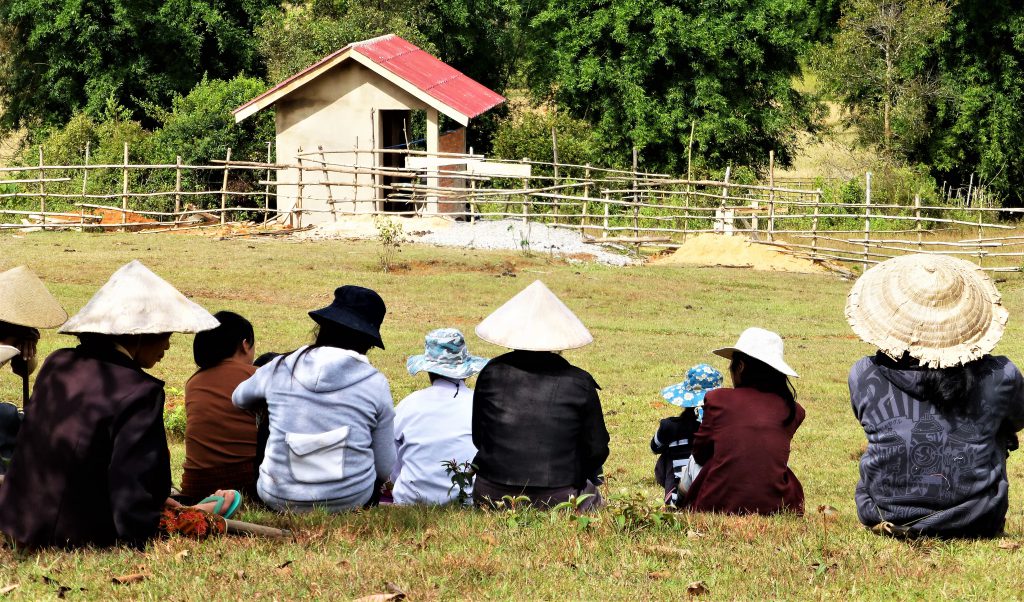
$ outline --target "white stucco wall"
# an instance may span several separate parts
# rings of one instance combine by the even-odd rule
[[[358,149],[369,151],[377,146],[380,128],[379,111],[404,109],[425,110],[427,105],[355,61],[347,61],[276,102],[276,156],[279,163],[298,164],[297,151],[317,152],[319,146],[325,150]],[[302,216],[302,224],[327,222],[334,219],[329,210],[328,187],[319,183],[330,180],[329,191],[339,212],[367,212],[372,210],[377,196],[369,175],[359,175],[361,187],[354,187],[356,175],[333,172],[314,172],[305,170],[302,180],[302,208],[317,210]],[[293,209],[298,197],[298,169],[278,170],[277,180],[289,184],[277,186],[279,210]],[[326,154],[325,160],[331,163],[357,164],[356,153]],[[372,167],[376,160],[370,152],[358,153],[358,165]],[[320,156],[303,158],[303,166]]]

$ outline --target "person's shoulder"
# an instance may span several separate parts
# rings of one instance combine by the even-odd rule
[[[989,355],[982,358],[979,362],[980,367],[982,367],[984,372],[989,374],[1002,381],[1014,382],[1024,380],[1024,376],[1016,365],[1007,356],[993,356]]]

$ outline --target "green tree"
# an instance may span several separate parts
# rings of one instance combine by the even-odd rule
[[[709,0],[687,1],[645,0],[550,0],[545,10],[533,22],[534,37],[545,42],[534,48],[529,66],[531,86],[536,95],[552,98],[574,115],[592,123],[605,156],[620,164],[628,163],[633,145],[639,148],[645,167],[678,172],[685,171],[690,124],[696,122],[694,157],[712,167],[733,162],[755,166],[767,163],[768,149],[775,149],[781,162],[788,161],[795,146],[795,132],[809,123],[809,104],[792,88],[791,79],[801,71],[797,60],[806,45],[808,3],[804,0]]]
[[[1024,42],[1024,8],[1018,0],[960,0],[953,6],[945,40],[939,51],[939,71],[950,96],[938,105],[930,138],[922,144],[918,157],[932,165],[939,178],[966,187],[973,173],[975,185],[980,182],[1004,197],[1007,203],[1018,206],[1024,204],[1024,196],[1019,185],[1024,181]]]
[[[269,79],[276,82],[286,78],[350,43],[392,33],[400,36],[428,51],[436,53],[436,49],[426,35],[416,26],[431,29],[427,0],[383,0],[377,1],[355,0],[311,0],[306,2],[266,11],[256,31],[259,51],[267,66]]]
[[[203,76],[229,78],[241,72],[260,73],[260,65],[251,33],[255,20],[267,7],[277,5],[281,0],[92,0],[0,0],[0,39],[6,39],[8,48],[0,57],[0,103],[6,107],[0,119],[0,129],[62,125],[78,110],[98,118],[110,97],[131,111],[134,119],[144,119],[143,103],[166,105],[175,93],[188,93]]]
[[[930,132],[929,119],[936,101],[943,95],[943,87],[935,69],[936,51],[944,35],[950,7],[942,0],[852,0],[844,9],[837,33],[815,58],[814,65],[819,73],[823,92],[842,103],[862,142],[878,148],[890,159],[903,160],[910,156]]]

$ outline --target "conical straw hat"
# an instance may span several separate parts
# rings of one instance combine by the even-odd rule
[[[59,331],[63,333],[93,333],[114,335],[166,333],[171,332],[194,333],[215,328],[220,324],[211,314],[197,304],[189,300],[170,284],[158,276],[136,259],[116,271],[105,284],[76,315],[70,318]]]
[[[512,298],[486,318],[476,327],[475,332],[481,339],[510,349],[534,351],[559,351],[582,347],[592,342],[593,338],[585,326],[566,305],[538,279]]]
[[[1001,304],[1001,298],[994,284],[980,268],[970,262],[942,255],[913,254],[888,260],[866,271],[855,283],[847,298],[846,317],[854,332],[863,340],[875,346],[896,360],[906,352],[928,367],[939,368],[961,365],[980,358],[991,351],[1002,336],[1009,313]]]
[[[57,300],[51,295],[42,282],[30,269],[23,265],[0,273],[0,321],[33,328],[52,328],[62,325],[69,317]]]

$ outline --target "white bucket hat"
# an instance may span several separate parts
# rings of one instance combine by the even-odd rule
[[[756,327],[751,327],[742,332],[735,346],[713,350],[714,354],[731,360],[735,352],[739,352],[765,363],[776,370],[788,376],[800,377],[784,360],[784,346],[782,338],[777,333]]]
[[[560,351],[582,347],[592,342],[593,338],[585,326],[567,306],[538,279],[513,297],[483,320],[475,329],[476,334],[483,340],[511,349],[533,351]]]
[[[869,269],[855,282],[847,298],[845,315],[854,332],[864,341],[873,345],[895,360],[907,353],[927,367],[941,368],[961,365],[980,358],[991,351],[1001,338],[1008,320],[1008,313],[993,282],[979,267],[970,262],[943,255],[927,254],[912,254],[888,260]]]
[[[212,329],[219,325],[219,321],[199,305],[189,300],[170,284],[158,276],[136,259],[116,271],[102,288],[97,291],[85,306],[65,323],[59,332],[68,334],[89,333],[116,335],[151,334],[173,332],[194,333]]]
[[[0,321],[32,328],[53,328],[61,325],[68,319],[68,315],[58,302],[49,292],[41,280],[28,267],[20,266],[0,273]]]

